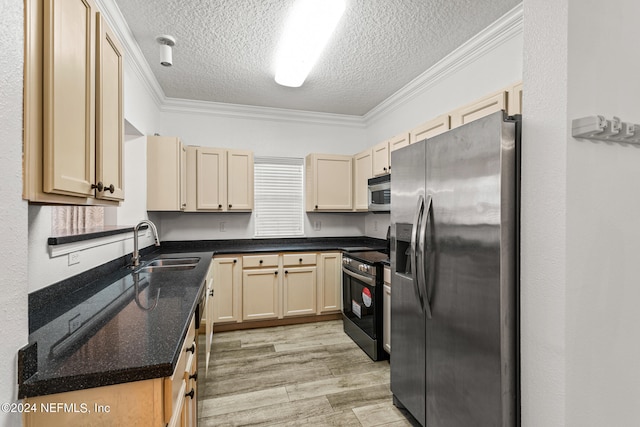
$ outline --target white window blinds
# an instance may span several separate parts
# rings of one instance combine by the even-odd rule
[[[304,236],[303,178],[303,159],[293,158],[261,157],[254,157],[254,202],[255,224],[255,237],[263,237]]]

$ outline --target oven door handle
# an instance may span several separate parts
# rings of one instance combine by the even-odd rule
[[[355,279],[365,283],[366,284],[370,286],[374,286],[375,284],[374,280],[371,278],[364,276],[360,275],[349,270],[344,267],[342,268],[343,272],[348,275]]]

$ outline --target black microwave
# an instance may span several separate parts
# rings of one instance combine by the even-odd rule
[[[369,198],[368,211],[375,213],[389,213],[391,206],[390,173],[385,175],[368,179],[368,190]]]

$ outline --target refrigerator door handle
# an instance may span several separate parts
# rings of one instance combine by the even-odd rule
[[[425,312],[428,319],[432,319],[432,313],[429,299],[427,286],[428,284],[426,272],[427,266],[425,255],[426,232],[432,209],[432,200],[431,196],[427,196],[426,207],[423,214],[419,232],[417,254],[418,252],[418,262],[420,266],[419,282],[422,286],[423,292],[422,291],[423,296],[422,300],[424,301],[423,311]],[[429,265],[429,269],[433,268],[433,266]]]
[[[419,284],[421,268],[416,247],[420,225],[424,210],[424,197],[420,194],[412,225],[411,240],[411,244],[410,248],[411,252],[411,259],[413,271],[412,274],[412,281],[417,298],[421,308],[424,312],[424,306],[423,297],[420,290],[420,284]]]

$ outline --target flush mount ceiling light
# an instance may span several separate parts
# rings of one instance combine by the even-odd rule
[[[169,35],[161,35],[156,37],[156,41],[160,44],[160,64],[164,66],[169,67],[173,65],[172,56],[172,48],[176,42],[175,38]]]
[[[345,0],[298,0],[292,9],[285,25],[284,32],[280,41],[276,61],[275,81],[280,85],[292,87],[297,87],[301,86],[320,55],[345,10]]]

